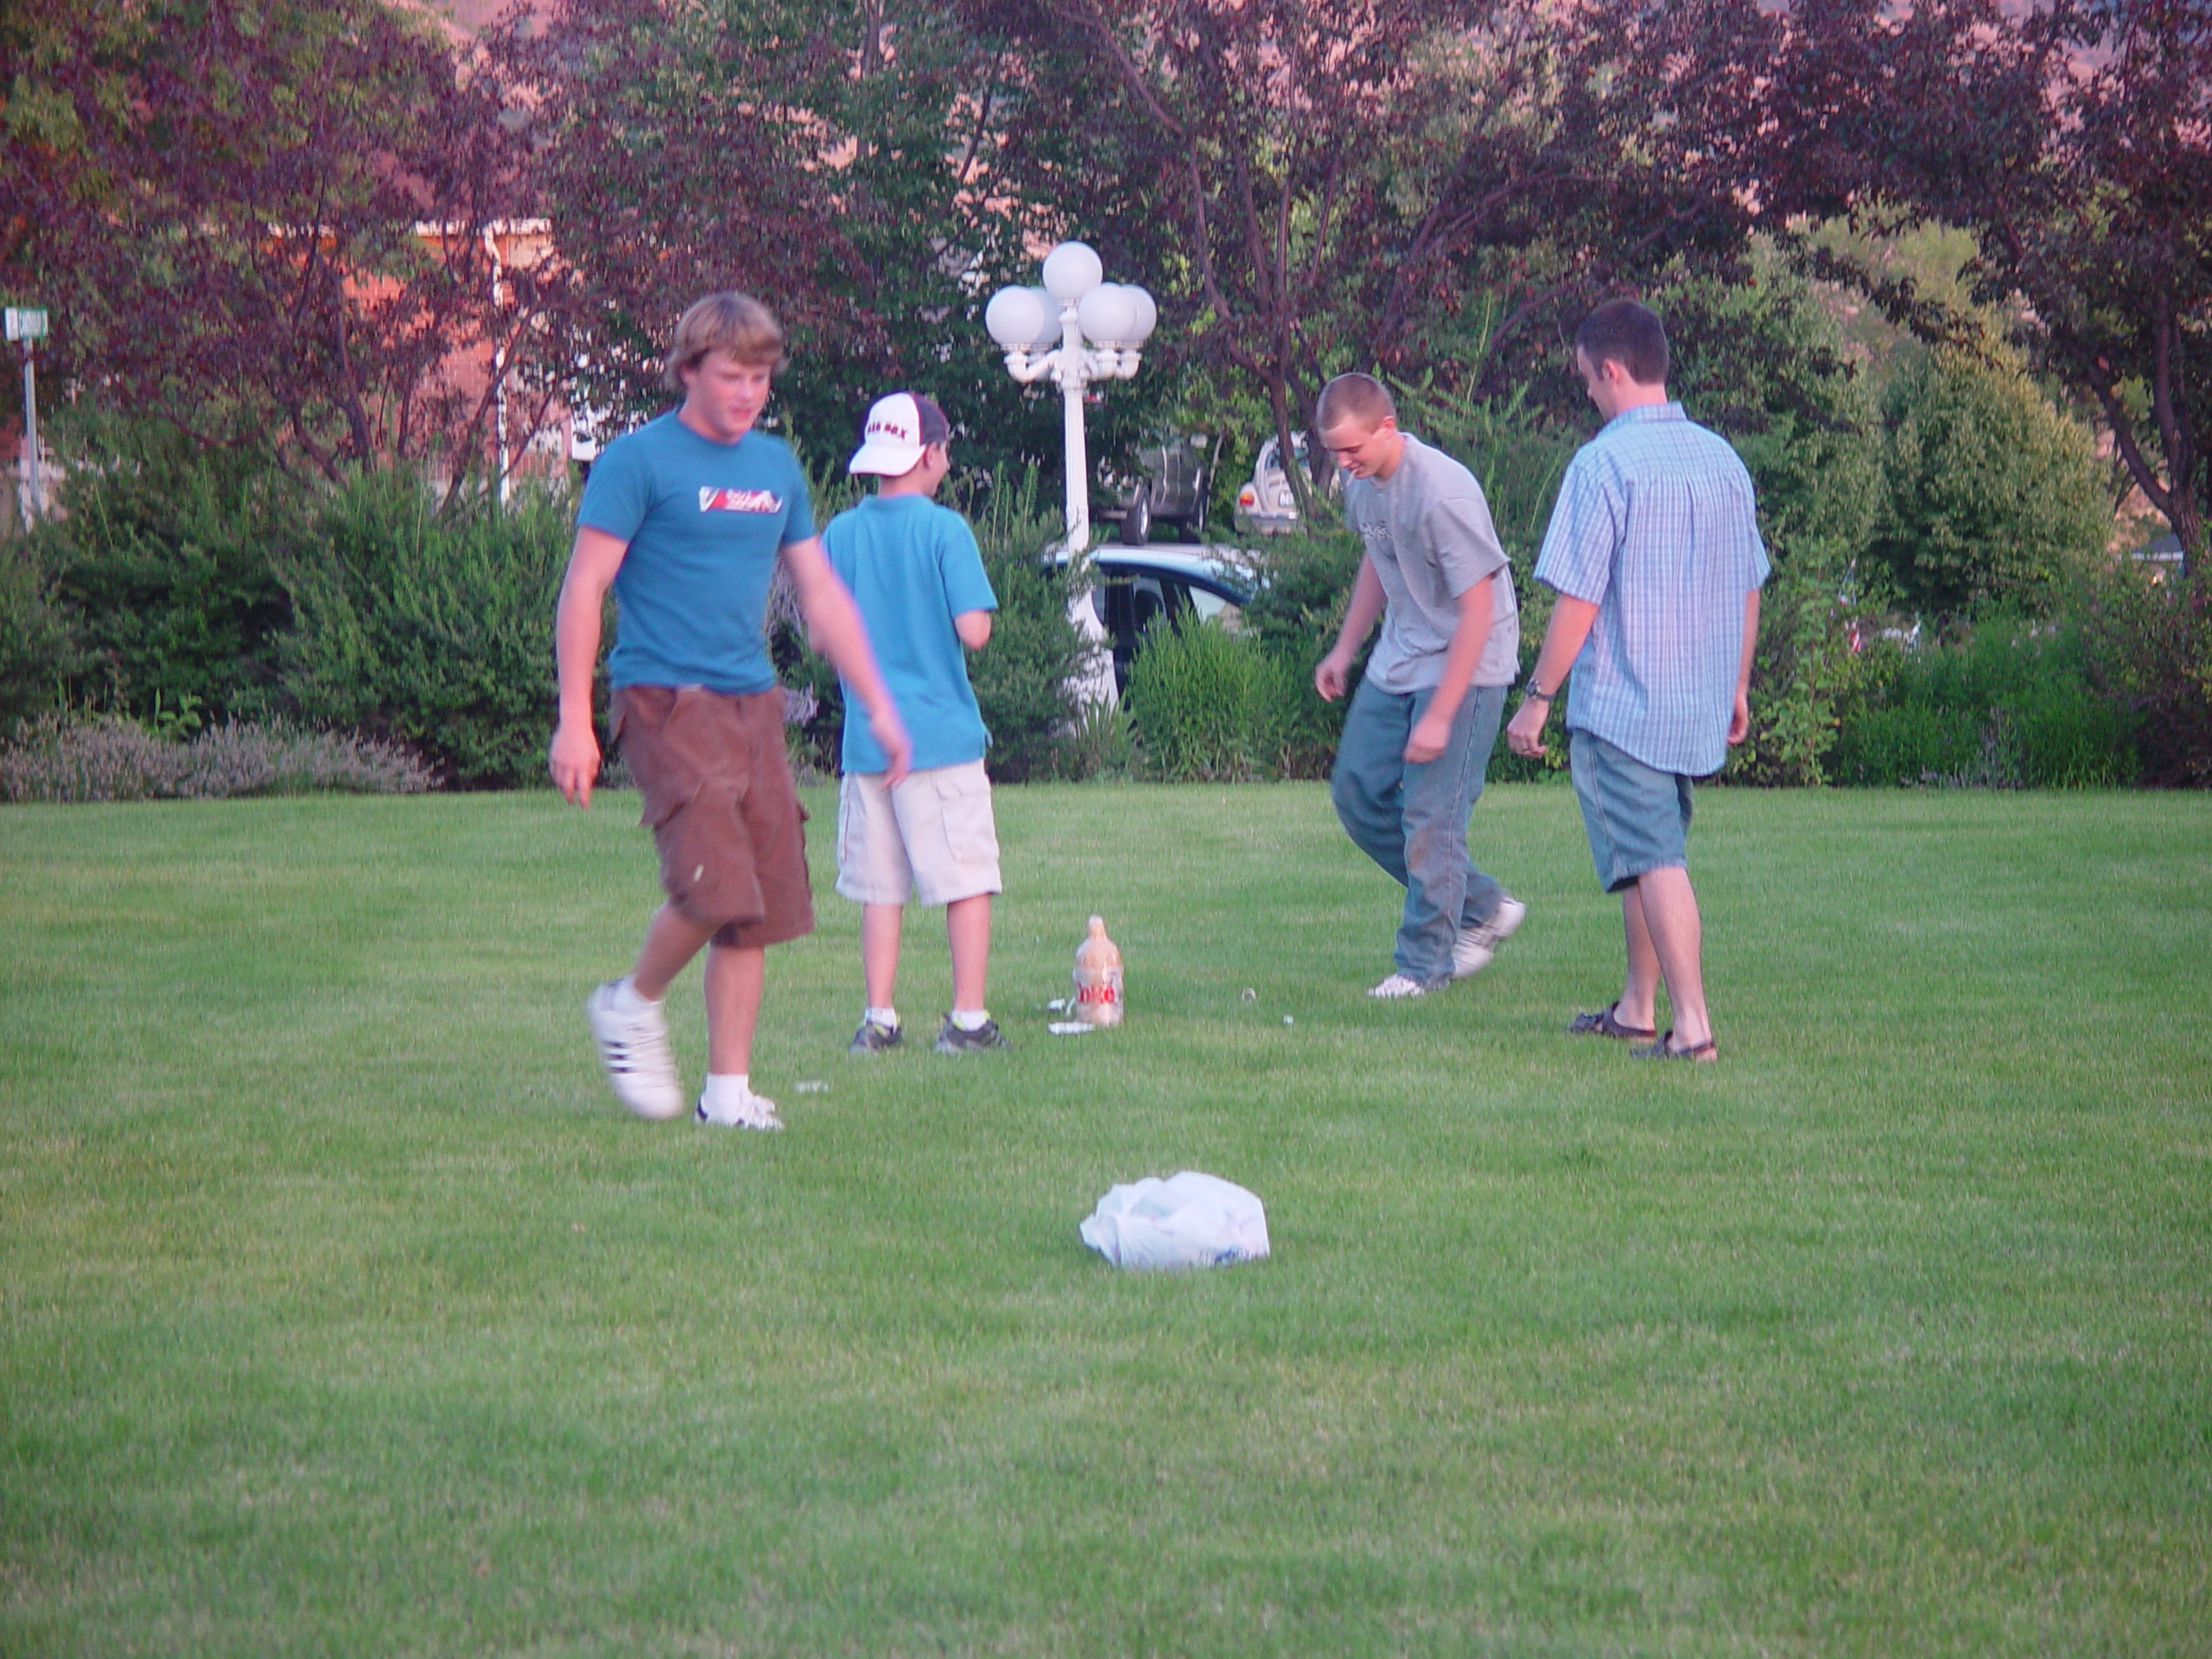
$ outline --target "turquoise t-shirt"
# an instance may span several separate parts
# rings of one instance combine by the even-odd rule
[[[982,759],[989,741],[972,690],[953,619],[959,614],[999,608],[972,531],[959,514],[920,494],[871,497],[833,518],[823,534],[830,565],[855,595],[884,681],[912,736],[915,769],[955,765]],[[866,774],[886,771],[888,764],[848,684],[842,757],[843,772]]]
[[[616,643],[607,662],[611,685],[701,685],[728,695],[766,691],[776,683],[765,639],[765,605],[780,546],[808,539],[815,530],[806,480],[785,444],[754,429],[733,444],[716,443],[693,432],[671,411],[609,444],[590,470],[577,522],[627,543],[613,586],[619,608]]]

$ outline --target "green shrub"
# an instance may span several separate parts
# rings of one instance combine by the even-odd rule
[[[2212,575],[2200,569],[2182,581],[2160,579],[2130,563],[2108,574],[2090,590],[2083,620],[2084,648],[2092,683],[2123,716],[2140,762],[2141,781],[2160,787],[2212,788]]]
[[[1502,546],[1514,564],[1517,585],[1524,586],[1548,524],[1560,481],[1585,435],[1552,423],[1528,404],[1529,386],[1524,382],[1508,397],[1487,398],[1448,392],[1426,381],[1419,386],[1400,387],[1401,424],[1469,467],[1480,484]]]
[[[1294,694],[1291,666],[1249,634],[1232,633],[1217,622],[1185,619],[1154,622],[1132,664],[1125,695],[1136,728],[1147,773],[1166,781],[1243,781],[1281,775]]]
[[[0,721],[9,721],[61,706],[72,681],[80,676],[87,658],[76,643],[67,614],[56,604],[33,541],[18,536],[0,543]]]
[[[1357,538],[1338,526],[1264,538],[1245,556],[1256,590],[1242,613],[1244,632],[1272,661],[1281,698],[1276,771],[1291,778],[1325,778],[1331,770],[1349,697],[1325,702],[1312,683],[1314,668],[1335,643],[1362,555]],[[1366,660],[1364,648],[1354,668],[1354,683]]]
[[[1135,769],[1138,755],[1136,730],[1128,707],[1123,702],[1096,698],[1084,700],[1058,749],[1058,775],[1073,780],[1128,779]]]
[[[320,507],[302,552],[282,567],[295,618],[282,643],[283,692],[303,719],[399,741],[424,754],[446,779],[469,788],[541,784],[556,694],[552,634],[555,604],[572,539],[573,507],[565,491],[523,490],[505,512],[481,498],[439,499],[423,479],[404,471],[355,476]]]
[[[1732,749],[1723,778],[1729,782],[1771,786],[1815,785],[1830,780],[1829,760],[1844,726],[1859,714],[1874,689],[1896,671],[1897,647],[1877,638],[1864,607],[1847,598],[1840,556],[1822,557],[1810,549],[1800,549],[1798,559],[1778,566],[1764,590],[1749,696],[1751,727],[1745,741]]]
[[[1084,748],[1064,743],[1080,715],[1080,685],[1093,672],[1100,652],[1073,620],[1072,607],[1090,583],[1087,568],[1077,563],[1054,563],[1042,551],[1060,534],[1058,515],[1041,513],[1029,497],[997,493],[974,521],[986,571],[1000,604],[988,645],[969,658],[970,680],[991,742],[988,759],[993,779],[1014,782],[1084,777]]]
[[[1903,653],[1892,677],[1845,722],[1837,746],[1835,775],[1841,782],[1870,785],[1942,785],[1999,787],[2095,787],[2131,782],[2139,771],[2125,710],[2094,690],[2087,675],[2082,627],[1999,616],[1944,645]]]
[[[29,553],[46,578],[45,600],[74,647],[52,659],[70,705],[102,707],[137,716],[195,709],[213,720],[266,710],[276,675],[276,642],[289,620],[287,596],[274,568],[299,542],[307,511],[308,492],[262,454],[199,448],[170,429],[107,423],[86,426],[68,442],[71,468],[60,493],[60,512],[33,528]],[[50,630],[35,649],[53,650]]]
[[[1884,499],[1869,544],[1871,556],[1887,569],[1905,603],[1932,617],[1948,620],[2002,606],[2032,615],[2048,615],[2075,588],[2106,547],[2113,520],[2104,474],[2088,429],[2052,405],[2024,372],[1952,349],[1936,349],[1907,367],[1891,384],[1885,405]]]
[[[1924,702],[1910,702],[1865,710],[1851,721],[1837,766],[1843,781],[1858,784],[1890,785],[1958,784],[1979,781],[1984,771],[1984,718],[1973,711],[1938,708]]]
[[[1727,437],[1743,460],[1756,486],[1760,528],[1777,570],[1828,558],[1835,549],[1855,552],[1863,543],[1881,500],[1880,413],[1865,375],[1834,315],[1804,275],[1772,246],[1760,240],[1751,248],[1750,282],[1735,282],[1678,267],[1654,302],[1667,325],[1674,351],[1668,386],[1692,418]]]

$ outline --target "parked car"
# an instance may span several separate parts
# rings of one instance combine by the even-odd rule
[[[1295,494],[1280,461],[1278,440],[1271,436],[1262,446],[1249,480],[1239,489],[1232,516],[1240,532],[1249,535],[1283,533],[1298,528],[1300,518]],[[1341,477],[1325,449],[1308,461],[1308,440],[1303,430],[1291,434],[1297,463],[1306,466],[1316,493],[1332,498],[1341,492]]]
[[[1236,627],[1255,588],[1249,571],[1213,555],[1161,549],[1104,547],[1091,556],[1096,579],[1090,593],[1090,606],[1110,646],[1116,695],[1125,689],[1129,669],[1147,627],[1161,616],[1189,615]]]
[[[1119,523],[1122,544],[1141,548],[1161,526],[1173,526],[1179,533],[1203,542],[1209,497],[1213,483],[1219,439],[1193,434],[1166,439],[1137,452],[1142,476],[1122,491],[1120,503],[1096,514],[1103,520]]]

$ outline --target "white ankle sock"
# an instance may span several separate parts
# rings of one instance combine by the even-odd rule
[[[658,1000],[647,998],[637,990],[632,977],[626,976],[617,983],[612,999],[621,1012],[635,1014],[658,1005]]]
[[[900,1024],[899,1018],[895,1007],[870,1006],[864,1010],[864,1020],[893,1030],[898,1029]]]
[[[971,1032],[980,1029],[989,1021],[988,1009],[969,1010],[953,1009],[949,1017],[957,1028]]]
[[[749,1087],[749,1073],[728,1074],[709,1074],[705,1080],[704,1092],[718,1103],[741,1103],[752,1097]]]

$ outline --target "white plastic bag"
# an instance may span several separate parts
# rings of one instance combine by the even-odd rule
[[[1083,1241],[1123,1270],[1146,1270],[1227,1264],[1267,1257],[1269,1246],[1263,1206],[1256,1195],[1229,1181],[1199,1172],[1184,1171],[1166,1180],[1153,1177],[1112,1187],[1078,1229]]]

